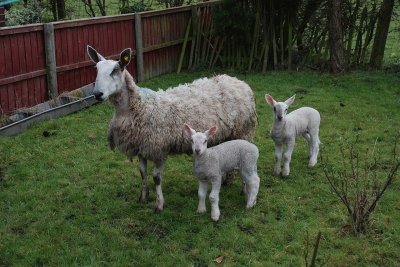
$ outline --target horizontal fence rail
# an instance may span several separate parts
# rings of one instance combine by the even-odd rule
[[[208,7],[216,2],[209,2],[190,6],[132,14],[40,24],[0,28],[0,115],[7,115],[21,108],[30,107],[48,100],[60,94],[68,92],[94,82],[96,75],[94,64],[86,54],[86,46],[90,45],[108,59],[117,59],[121,51],[128,47],[132,48],[133,54],[132,60],[128,67],[128,71],[140,82],[155,76],[176,71],[178,66],[180,56],[185,39],[185,34],[192,19],[193,8],[201,10]],[[188,67],[190,48],[184,54],[183,66]]]

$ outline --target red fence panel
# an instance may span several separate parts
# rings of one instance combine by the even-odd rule
[[[0,29],[0,113],[8,114],[19,108],[32,106],[47,100],[45,58],[43,47],[43,24],[36,24],[22,27],[8,27]]]
[[[58,94],[70,91],[91,83],[95,81],[96,73],[93,62],[89,58],[86,52],[86,46],[90,45],[107,58],[116,60],[122,50],[129,47],[133,50],[135,55],[136,48],[135,25],[135,14],[124,15],[77,20],[53,23],[54,35],[54,52],[52,47],[50,54],[54,53],[57,78]],[[50,34],[44,38],[44,23],[24,26],[0,28],[0,115],[9,114],[22,107],[29,107],[48,100],[48,91],[46,78],[54,74],[53,65],[49,64],[49,71],[46,66],[45,40],[51,39]],[[144,79],[148,79],[161,74],[177,71],[178,62],[184,40],[185,33],[192,15],[192,7],[181,7],[164,10],[140,13],[142,30]],[[209,6],[212,2],[197,4],[200,16],[210,16]],[[134,55],[128,69],[133,77],[137,77],[137,61]],[[190,41],[186,50],[189,54]],[[184,67],[188,63],[187,58]]]
[[[108,58],[116,59],[122,50],[129,47],[135,50],[134,25],[134,15],[123,15],[118,16],[54,23],[57,73],[58,90],[59,94],[76,89],[90,83],[94,82],[96,75],[94,64],[87,55],[85,46],[90,45],[96,49],[99,53]],[[128,67],[128,70],[135,78],[136,74],[135,61],[133,60]]]
[[[185,34],[186,28],[191,17],[191,11],[190,7],[186,7],[180,8],[149,12],[142,13],[142,28],[144,59],[144,71],[145,80],[155,76],[176,71],[181,50]]]

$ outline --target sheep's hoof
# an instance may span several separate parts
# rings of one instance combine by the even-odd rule
[[[281,172],[274,172],[274,174],[273,175],[277,177],[279,177],[281,174]]]
[[[289,172],[287,173],[282,173],[282,177],[289,177]]]
[[[155,207],[154,212],[155,213],[161,213],[163,209],[162,208],[160,209],[159,207]]]
[[[139,202],[145,204],[149,203],[148,202],[149,194],[149,189],[145,190],[142,190],[142,191],[139,198]]]

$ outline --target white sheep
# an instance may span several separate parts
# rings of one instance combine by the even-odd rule
[[[184,126],[185,132],[191,137],[193,154],[194,159],[193,166],[193,170],[199,181],[199,190],[198,188],[199,203],[197,212],[201,213],[206,212],[205,199],[207,192],[208,180],[212,185],[212,189],[209,197],[211,204],[211,219],[218,222],[220,216],[219,203],[219,194],[221,186],[221,179],[224,174],[231,171],[239,170],[245,186],[244,192],[247,198],[247,208],[251,208],[255,205],[259,187],[260,179],[257,173],[257,161],[259,154],[257,146],[245,140],[234,140],[225,142],[211,148],[207,148],[208,140],[216,134],[217,128],[215,126],[204,132],[197,132],[185,123]]]
[[[199,79],[189,84],[180,85],[165,91],[161,90],[154,92],[139,89],[126,68],[131,59],[131,49],[126,49],[121,52],[119,61],[107,60],[89,45],[87,48],[89,56],[96,64],[97,74],[94,92],[96,99],[100,101],[109,99],[115,108],[115,113],[110,123],[108,139],[111,149],[117,148],[130,158],[138,155],[140,164],[140,171],[143,182],[140,198],[140,202],[147,202],[148,198],[147,171],[147,160],[154,161],[153,179],[156,185],[157,198],[156,203],[156,211],[162,211],[164,202],[161,186],[161,182],[164,165],[168,155],[172,153],[191,153],[190,138],[185,135],[182,130],[182,126],[186,121],[198,129],[208,129],[208,124],[212,123],[221,129],[209,145],[215,145],[227,140],[238,139],[252,139],[257,121],[254,96],[252,91],[247,84],[233,77],[225,75]]]
[[[290,172],[290,165],[291,157],[295,144],[295,139],[299,136],[303,136],[306,140],[309,146],[309,166],[312,167],[317,163],[317,158],[320,144],[319,135],[320,115],[318,111],[309,107],[303,107],[295,110],[287,114],[288,108],[294,101],[295,94],[284,102],[276,102],[271,95],[266,94],[265,96],[266,102],[274,109],[274,117],[270,135],[274,142],[275,150],[275,164],[274,175],[279,176],[281,173],[281,160],[283,149],[283,145],[286,145],[286,150],[284,153],[284,165],[282,173],[283,176],[288,176]]]

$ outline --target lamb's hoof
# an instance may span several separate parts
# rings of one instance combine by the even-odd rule
[[[220,212],[214,212],[216,213],[211,213],[211,219],[216,222],[218,221],[220,216]]]
[[[288,177],[290,173],[290,171],[285,171],[285,169],[282,173],[283,178],[284,177]]]
[[[211,216],[211,218],[214,222],[218,222],[219,220],[219,216],[213,216],[215,217]]]
[[[255,201],[251,204],[247,204],[246,207],[247,209],[251,209],[252,208],[256,205],[256,201]]]
[[[281,176],[281,172],[274,172],[274,174],[273,175],[277,177]]]
[[[197,211],[197,213],[201,213],[199,214],[204,213],[206,212],[206,208],[202,209],[198,208]]]
[[[317,163],[316,161],[314,162],[309,162],[308,166],[310,167],[314,167]]]

